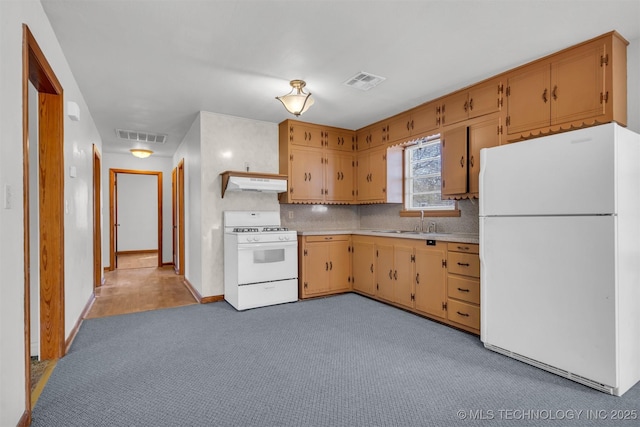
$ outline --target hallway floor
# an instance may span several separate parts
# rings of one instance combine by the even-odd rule
[[[198,303],[183,282],[183,276],[176,275],[172,266],[159,267],[153,266],[149,267],[149,254],[130,255],[120,255],[118,264],[121,268],[105,272],[105,283],[95,290],[95,300],[86,318],[96,318],[158,309],[176,307]],[[157,258],[152,256],[153,264],[157,263]]]

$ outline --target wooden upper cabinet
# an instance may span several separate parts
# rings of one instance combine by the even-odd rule
[[[502,129],[500,117],[473,124],[468,127],[468,192],[477,197],[479,190],[480,154],[480,150],[484,148],[488,148],[500,145],[501,141]]]
[[[292,149],[290,153],[289,160],[290,165],[288,171],[289,178],[288,187],[288,202],[320,202],[324,201],[324,158],[322,154],[319,150],[299,149]]]
[[[626,125],[626,46],[628,42],[613,32],[568,49],[520,68],[508,74],[506,86],[507,108],[506,125],[510,141],[566,129],[614,121]]]
[[[442,182],[441,191],[443,196],[463,194],[467,193],[467,168],[468,164],[467,155],[467,126],[460,126],[445,132],[441,138],[442,176]]]
[[[356,137],[355,132],[351,131],[340,130],[334,129],[329,129],[325,131],[326,147],[332,150],[345,151],[351,152],[355,150],[356,144]]]
[[[325,153],[325,174],[326,178],[325,195],[325,200],[331,202],[352,202],[355,198],[355,162],[354,157],[351,153],[331,152]]]
[[[591,117],[598,117],[605,113],[604,95],[605,91],[604,80],[606,55],[604,42],[598,42],[579,50],[573,54],[554,61],[551,65],[550,101],[551,109],[551,125],[580,120]]]
[[[291,121],[289,121],[288,130],[290,144],[299,145],[318,148],[322,148],[324,145],[324,132],[322,128],[303,124]]]
[[[361,151],[381,146],[387,142],[387,130],[386,125],[378,123],[377,124],[371,125],[357,131],[356,134],[356,150]]]
[[[440,125],[440,106],[436,101],[416,107],[408,112],[395,117],[391,119],[387,122],[387,138],[388,142],[399,142],[408,140],[415,137],[426,136],[430,133],[437,133],[437,130]]]
[[[537,128],[549,125],[550,119],[549,95],[550,72],[550,65],[547,63],[543,63],[535,67],[530,67],[519,73],[513,75],[508,78],[506,91],[508,108],[507,125],[508,133],[514,133]]]
[[[490,81],[476,85],[466,90],[448,96],[442,101],[441,112],[443,126],[454,124],[462,121],[489,114],[499,111],[502,105],[502,99],[503,85],[500,79],[494,79]]]

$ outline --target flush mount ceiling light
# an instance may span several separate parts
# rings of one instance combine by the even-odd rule
[[[130,153],[131,152],[133,156],[140,158],[146,158],[153,154],[153,151],[147,149],[143,149],[135,148],[134,149],[130,149]]]
[[[306,86],[306,82],[302,80],[291,80],[290,84],[292,87],[291,93],[275,98],[281,101],[287,111],[296,116],[300,115],[307,111],[311,105],[313,105],[314,101],[310,93],[305,93],[302,89]]]

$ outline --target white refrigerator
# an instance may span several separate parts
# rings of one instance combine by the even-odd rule
[[[640,380],[640,136],[616,124],[607,124],[482,150],[479,201],[481,280],[481,339],[485,347],[607,393],[620,396]]]

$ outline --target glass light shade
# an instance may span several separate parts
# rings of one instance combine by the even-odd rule
[[[135,157],[142,158],[146,158],[153,154],[153,151],[145,149],[131,149],[130,151]]]
[[[292,87],[291,93],[275,98],[281,101],[287,111],[296,116],[300,115],[307,111],[314,102],[314,100],[311,96],[311,93],[305,93],[303,90],[306,84],[303,80],[293,80],[289,82]]]

